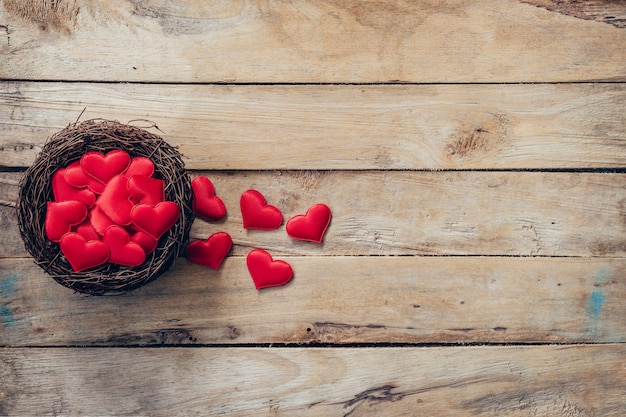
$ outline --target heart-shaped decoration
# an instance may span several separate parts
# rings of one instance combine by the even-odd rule
[[[91,224],[96,231],[99,235],[103,235],[107,228],[115,224],[104,212],[98,205],[94,205],[88,212],[88,216]]]
[[[216,270],[220,267],[223,261],[232,248],[232,238],[228,233],[222,232],[217,232],[205,240],[197,240],[188,244],[185,251],[186,258],[191,262],[201,265],[210,267]]]
[[[154,206],[165,200],[164,181],[158,179],[136,175],[128,178],[128,193],[132,199],[139,203]]]
[[[243,227],[246,229],[269,230],[274,230],[281,226],[283,219],[282,213],[277,207],[267,204],[265,197],[261,193],[256,190],[246,190],[241,196],[240,201],[240,205],[243,221]]]
[[[86,174],[104,184],[106,184],[114,177],[125,172],[131,163],[131,157],[126,151],[120,150],[113,150],[104,155],[99,152],[87,152],[81,157],[80,164]]]
[[[58,202],[75,200],[84,203],[87,207],[91,207],[96,202],[96,197],[93,192],[85,188],[77,188],[68,183],[65,178],[65,169],[59,169],[53,174],[51,182],[54,198],[54,200]]]
[[[142,231],[137,231],[130,237],[131,241],[138,244],[143,249],[146,254],[152,253],[156,248],[158,243],[157,239],[156,239],[147,233]]]
[[[214,186],[208,178],[203,176],[200,176],[193,179],[191,184],[194,196],[193,203],[193,210],[196,215],[201,218],[208,221],[218,221],[225,217],[226,213],[226,208],[221,198],[215,195],[215,191]]]
[[[284,261],[278,260],[274,260],[269,253],[261,249],[255,249],[248,253],[246,260],[248,269],[253,280],[257,290],[268,287],[279,286],[286,284],[293,278],[293,271],[291,265]]]
[[[62,202],[47,202],[47,209],[45,223],[45,228],[46,236],[52,241],[59,242],[65,233],[70,232],[72,227],[83,222],[87,216],[87,209],[86,205],[78,201],[66,201]]]
[[[176,203],[169,201],[165,201],[158,204],[154,207],[146,204],[141,204],[135,205],[131,211],[131,217],[132,221],[137,228],[149,234],[157,240],[176,223],[180,215],[179,207]]]
[[[324,204],[316,204],[309,208],[305,215],[297,215],[289,219],[286,225],[286,231],[289,236],[295,239],[314,242],[318,244],[322,242],[325,233],[331,221],[331,211],[329,207]]]
[[[131,267],[141,265],[145,260],[146,254],[140,245],[131,241],[128,232],[121,226],[114,225],[106,229],[102,241],[109,247],[110,255],[108,262]]]
[[[107,262],[110,254],[108,246],[100,240],[91,240],[89,241],[78,233],[71,232],[64,235],[60,242],[60,247],[62,252],[69,262],[75,272],[79,272],[88,269],[97,267]]]
[[[133,157],[128,168],[124,173],[127,177],[138,176],[151,177],[155,171],[154,163],[148,158],[140,156]]]
[[[101,208],[104,213],[115,223],[119,225],[129,225],[131,222],[130,212],[134,205],[130,199],[130,195],[128,187],[129,179],[123,175],[117,175],[108,181],[102,193],[95,204]]]
[[[81,165],[79,160],[69,165],[65,170],[64,176],[67,183],[77,188],[83,188],[87,187],[91,191],[100,195],[104,189],[104,183],[101,182],[93,178],[86,174]]]
[[[72,227],[71,231],[79,234],[87,240],[99,240],[100,236],[99,235],[93,226],[88,217],[87,219],[80,224],[76,226]]]

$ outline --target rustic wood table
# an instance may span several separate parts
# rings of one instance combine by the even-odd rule
[[[0,415],[42,415],[425,416],[626,416],[626,2],[618,0],[333,1],[69,0],[0,0],[0,358]],[[157,123],[159,134],[182,153],[191,177],[209,176],[229,210],[222,223],[193,222],[191,241],[225,230],[234,240],[233,250],[217,272],[181,259],[157,280],[121,296],[88,297],[59,285],[32,261],[20,238],[15,211],[18,181],[50,136],[80,117],[129,121],[143,118]],[[283,228],[269,232],[244,230],[238,201],[242,191],[257,188],[289,218],[318,202],[331,206],[333,218],[322,245],[292,240]],[[256,291],[246,266],[246,253],[260,247],[292,265],[295,277],[288,285]]]

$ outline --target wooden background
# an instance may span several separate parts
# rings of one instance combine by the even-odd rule
[[[626,410],[626,2],[622,0],[330,1],[72,0],[0,0],[0,415],[42,415],[423,416],[624,416]],[[192,240],[223,229],[233,236],[235,247],[218,272],[189,263],[183,258],[157,281],[118,297],[88,297],[59,286],[34,264],[21,244],[14,210],[18,181],[49,136],[78,119],[152,120],[168,142],[179,147],[191,175],[210,176],[229,209],[227,220],[217,225],[195,220]],[[248,188],[257,188],[288,217],[320,202],[330,205],[334,216],[323,246],[290,240],[284,231],[243,231],[237,198]],[[258,246],[291,263],[296,275],[288,286],[256,291],[245,267],[245,253]]]

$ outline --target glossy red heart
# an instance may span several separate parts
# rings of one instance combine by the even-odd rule
[[[108,181],[102,193],[96,202],[96,205],[101,208],[104,213],[115,223],[119,225],[129,225],[131,222],[131,210],[135,204],[130,199],[130,195],[128,187],[128,178],[123,175],[117,175]]]
[[[154,174],[155,168],[153,162],[148,158],[139,156],[132,159],[128,168],[124,173],[126,176],[131,177],[136,175],[139,176],[150,177]]]
[[[110,255],[108,262],[131,267],[141,265],[145,260],[146,255],[143,249],[139,244],[132,242],[128,233],[123,227],[115,225],[106,229],[102,241],[109,247]]]
[[[289,219],[286,225],[286,231],[288,235],[294,239],[321,243],[324,235],[331,221],[331,211],[329,207],[323,204],[316,204],[308,209],[305,215],[297,215]]]
[[[71,232],[64,235],[60,242],[60,249],[71,265],[75,272],[79,272],[88,269],[97,267],[107,262],[110,254],[108,246],[104,242],[97,240],[91,240],[89,241],[78,233]]]
[[[80,224],[76,226],[72,227],[71,231],[80,234],[88,240],[101,240],[99,235],[93,226],[89,218],[88,218]]]
[[[158,179],[136,175],[128,178],[128,193],[133,200],[139,203],[154,206],[165,200],[164,181]]]
[[[65,176],[66,170],[62,168],[56,171],[53,175],[51,182],[54,198],[54,200],[58,202],[75,200],[84,203],[87,207],[91,207],[96,202],[96,195],[91,191],[85,188],[78,188],[73,186],[66,181]]]
[[[147,233],[142,231],[136,231],[131,237],[131,241],[138,244],[144,250],[145,254],[149,254],[153,252],[156,248],[158,243],[157,239],[156,239]]]
[[[114,223],[104,212],[98,205],[94,205],[88,212],[88,216],[91,224],[96,231],[99,235],[103,235],[106,230],[109,226],[115,225],[115,221]]]
[[[243,227],[246,229],[271,230],[276,229],[281,226],[283,219],[282,213],[277,207],[267,204],[265,197],[261,193],[256,190],[246,190],[241,196],[240,201],[240,205],[243,221]]]
[[[135,205],[131,211],[131,217],[132,221],[137,228],[149,234],[157,240],[175,224],[181,214],[179,208],[176,203],[169,201],[165,201],[158,204],[154,207],[146,204],[141,204]]]
[[[83,222],[87,215],[87,209],[86,205],[78,201],[66,201],[62,202],[47,202],[47,209],[45,223],[45,228],[46,236],[52,241],[56,242],[60,241],[63,235],[71,231],[71,227],[79,224]]]
[[[213,184],[207,177],[200,176],[193,179],[191,184],[194,196],[193,203],[193,209],[195,214],[202,219],[209,221],[218,221],[225,217],[226,213],[226,208],[221,198],[215,195],[215,190]]]
[[[191,262],[201,265],[210,267],[216,270],[220,267],[223,261],[232,248],[232,238],[228,233],[222,232],[217,232],[205,240],[197,240],[188,244],[185,251],[186,258]]]
[[[69,165],[65,170],[65,179],[67,183],[75,187],[79,188],[83,188],[87,187],[91,191],[100,194],[104,189],[104,184],[86,174],[81,165],[79,160]]]
[[[255,249],[248,253],[246,261],[248,269],[253,280],[257,290],[263,288],[283,285],[289,282],[293,276],[293,271],[291,265],[284,261],[278,260],[273,260],[272,256],[267,252],[261,249]]]
[[[131,162],[131,157],[126,151],[120,150],[112,150],[105,155],[99,152],[87,152],[81,157],[80,164],[84,172],[91,177],[94,178],[104,184],[106,184],[114,177],[125,172],[128,168]]]

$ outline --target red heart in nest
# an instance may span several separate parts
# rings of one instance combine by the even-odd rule
[[[243,221],[243,227],[246,229],[271,230],[276,229],[281,226],[283,219],[282,213],[277,207],[267,204],[265,197],[261,193],[256,190],[246,190],[241,196],[240,201],[240,205]]]
[[[69,165],[65,170],[64,176],[67,183],[77,188],[83,188],[87,187],[91,191],[97,194],[101,194],[104,189],[105,184],[87,175],[81,166],[80,160]]]
[[[201,265],[210,267],[217,270],[221,265],[223,261],[232,248],[232,238],[228,233],[222,232],[217,232],[205,240],[197,240],[190,243],[186,248],[185,255],[189,261]]]
[[[107,262],[110,254],[108,246],[104,242],[97,240],[88,240],[77,233],[71,232],[64,235],[60,242],[60,246],[61,250],[71,265],[75,272],[79,272],[88,269],[97,267]]]
[[[323,204],[316,204],[308,209],[305,215],[297,215],[288,220],[286,227],[286,231],[288,235],[295,239],[314,242],[321,243],[324,235],[331,221],[331,211],[329,207]]]
[[[141,246],[145,253],[148,254],[152,253],[156,248],[158,243],[157,239],[156,239],[147,233],[142,231],[136,231],[131,237],[131,241]]]
[[[99,152],[87,152],[81,157],[80,164],[86,174],[104,184],[106,184],[114,177],[125,172],[131,163],[131,157],[126,151],[120,150],[113,150],[104,155]]]
[[[66,169],[59,169],[52,177],[51,183],[54,197],[54,200],[58,202],[75,200],[84,203],[87,207],[91,207],[96,202],[96,195],[88,189],[84,188],[78,188],[68,183],[65,177]]]
[[[110,252],[109,263],[118,264],[124,266],[136,266],[140,265],[144,262],[146,255],[144,251],[140,245],[134,242],[132,242],[128,233],[123,227],[115,225],[107,228],[103,236],[103,241],[109,248]]]
[[[138,203],[154,206],[165,200],[164,181],[158,179],[136,175],[129,178],[127,183],[129,196]]]
[[[175,224],[180,215],[180,209],[176,203],[169,201],[165,201],[158,204],[154,207],[146,204],[141,204],[135,205],[131,211],[131,217],[132,221],[137,228],[149,234],[157,240]]]
[[[124,173],[127,177],[138,176],[151,177],[155,171],[154,163],[148,158],[140,156],[133,157],[128,168]]]
[[[193,209],[195,214],[202,219],[209,221],[218,221],[225,217],[226,213],[226,208],[224,203],[220,197],[216,196],[214,187],[211,181],[207,177],[201,176],[193,179],[192,183],[191,183],[194,196],[193,203]]]
[[[255,249],[248,253],[246,261],[248,269],[254,282],[255,286],[257,290],[263,288],[283,285],[289,282],[293,276],[293,271],[291,265],[284,261],[278,260],[273,260],[272,256],[267,252],[261,249]]]
[[[131,211],[134,205],[130,198],[128,186],[129,179],[123,175],[117,175],[108,181],[102,193],[95,204],[116,224],[121,225],[129,225],[131,222]]]
[[[62,202],[47,202],[47,209],[45,223],[45,231],[48,238],[52,241],[59,242],[65,233],[70,232],[72,227],[83,222],[87,216],[87,207],[82,202],[76,201],[66,201]]]

